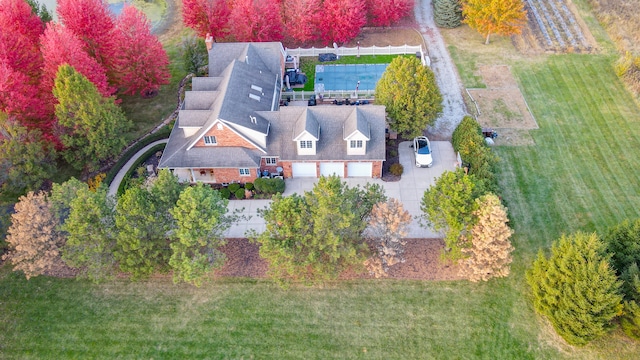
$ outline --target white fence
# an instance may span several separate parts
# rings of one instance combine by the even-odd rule
[[[404,45],[402,46],[392,46],[380,47],[376,46],[366,47],[343,47],[305,48],[285,49],[287,54],[288,55],[296,57],[314,57],[324,53],[333,53],[339,56],[379,55],[389,55],[412,54],[420,53],[421,61],[424,66],[430,66],[430,61],[429,57],[421,46]]]
[[[281,99],[284,100],[297,101],[308,100],[311,95],[322,96],[323,99],[331,101],[335,99],[340,100],[348,99],[357,100],[373,100],[374,96],[374,90],[358,90],[357,94],[353,91],[324,91],[320,94],[316,94],[316,92],[312,91],[281,91]]]

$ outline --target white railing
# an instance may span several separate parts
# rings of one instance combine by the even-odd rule
[[[430,60],[421,45],[403,45],[401,46],[391,46],[381,47],[377,46],[363,47],[343,47],[305,48],[285,49],[287,54],[294,57],[314,57],[324,53],[333,53],[339,56],[377,55],[389,55],[412,54],[420,53],[421,61],[424,66],[430,66]]]
[[[324,91],[320,94],[313,91],[281,91],[281,100],[298,101],[308,100],[312,94],[318,97],[321,95],[325,101],[331,101],[335,99],[340,100],[348,99],[357,100],[373,100],[374,96],[374,90],[358,90],[358,92],[350,91]]]

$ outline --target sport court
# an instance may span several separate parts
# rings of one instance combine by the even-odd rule
[[[374,90],[377,82],[389,64],[337,64],[335,65],[316,65],[316,70],[314,87],[315,93],[321,93],[327,91],[337,91],[352,92],[356,90],[356,86],[360,90]]]

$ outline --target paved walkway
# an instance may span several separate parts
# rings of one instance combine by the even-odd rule
[[[435,183],[435,179],[439,177],[445,170],[451,170],[455,168],[456,157],[451,143],[444,141],[432,141],[434,164],[431,168],[415,168],[413,150],[410,146],[412,142],[402,142],[399,146],[400,163],[404,166],[404,172],[400,181],[396,182],[386,182],[379,179],[349,178],[342,179],[350,186],[364,185],[368,182],[380,184],[385,190],[387,196],[400,200],[404,207],[414,218],[409,228],[408,238],[426,238],[441,237],[438,233],[421,227],[417,218],[421,215],[420,202],[425,190]],[[249,230],[254,230],[259,233],[265,230],[264,220],[257,214],[257,210],[269,206],[271,200],[230,200],[229,205],[229,210],[244,209],[242,214],[252,217],[247,221],[235,224],[226,233],[226,237],[245,237],[245,233]],[[301,194],[312,189],[318,179],[311,178],[294,178],[285,180],[286,184],[285,197],[294,193]]]
[[[161,139],[150,144],[146,146],[139,151],[135,154],[131,158],[120,170],[116,175],[112,181],[109,187],[108,195],[116,196],[119,187],[124,178],[128,171],[135,163],[138,159],[142,156],[150,149],[155,146],[159,144],[167,143],[169,139]]]

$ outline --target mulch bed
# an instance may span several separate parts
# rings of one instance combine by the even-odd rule
[[[394,265],[389,269],[388,278],[397,279],[438,280],[457,280],[462,278],[458,275],[458,267],[446,263],[440,260],[440,255],[444,245],[442,239],[406,239],[405,254],[405,262]],[[252,243],[246,238],[230,238],[225,246],[220,249],[227,256],[227,260],[223,267],[215,272],[216,277],[242,277],[265,278],[268,267],[267,262],[259,256],[259,245]],[[344,280],[355,279],[369,279],[375,277],[367,273],[357,274],[349,271],[342,274],[339,278]]]

